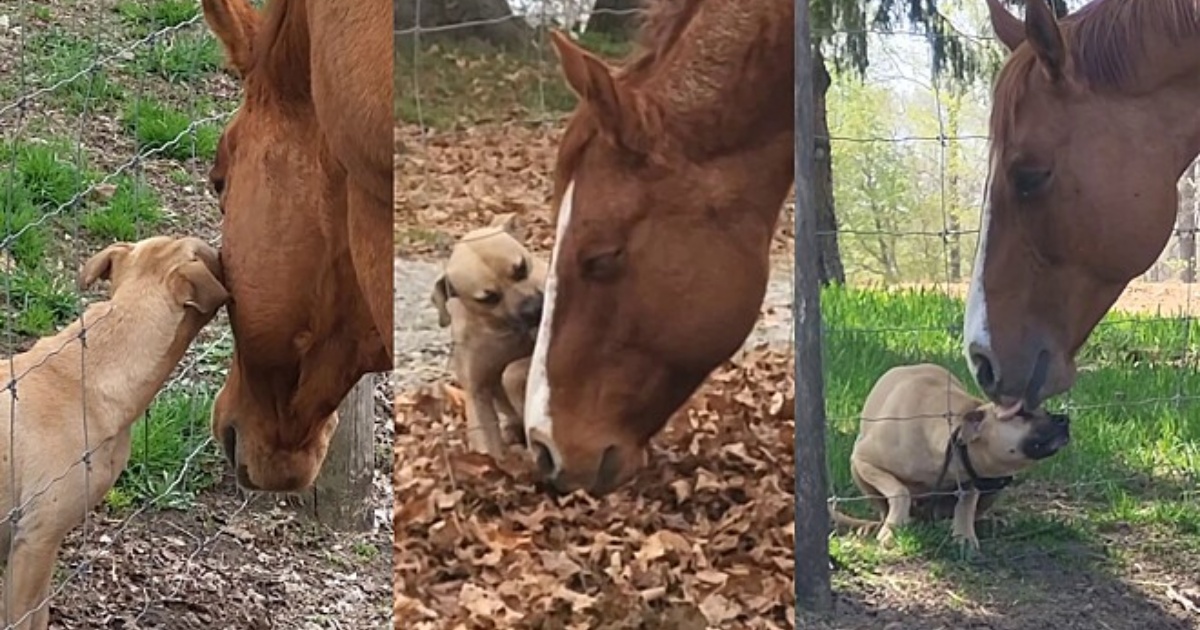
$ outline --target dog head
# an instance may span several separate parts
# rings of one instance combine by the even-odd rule
[[[547,268],[544,262],[535,258],[521,242],[522,234],[513,214],[500,215],[487,227],[474,230],[462,237],[452,250],[445,272],[435,283],[431,299],[439,312],[439,324],[444,327],[450,323],[450,314],[446,306],[450,299],[457,298],[467,312],[498,327],[507,328],[526,334],[534,334],[541,318]]]
[[[229,295],[223,284],[223,274],[217,250],[206,242],[193,237],[175,238],[157,235],[134,243],[117,242],[96,253],[83,266],[78,277],[79,288],[84,291],[102,279],[110,281],[110,296],[115,300],[127,295],[151,304],[157,296],[166,296],[168,302],[200,326],[209,322],[229,299]]]
[[[1055,454],[1070,442],[1070,420],[1066,414],[1051,413],[1041,409],[1010,414],[999,413],[995,404],[987,403],[967,412],[961,418],[961,439],[967,444],[971,458],[981,474],[988,476],[1006,476],[1020,471],[1037,462]]]

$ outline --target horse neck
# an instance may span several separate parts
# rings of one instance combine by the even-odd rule
[[[706,154],[745,150],[770,144],[773,137],[783,134],[791,135],[794,124],[793,105],[793,55],[794,36],[791,12],[780,11],[780,3],[772,1],[711,0],[702,4],[672,49],[666,53],[651,75],[642,82],[642,91],[653,96],[665,110],[665,118],[695,153]]]
[[[66,395],[65,387],[82,389],[90,426],[96,423],[114,432],[129,426],[145,411],[186,350],[188,339],[179,340],[177,333],[179,316],[165,313],[160,316],[151,315],[152,311],[169,308],[165,303],[157,304],[145,299],[134,305],[112,300],[90,305],[82,316],[55,336],[41,340],[17,363],[17,375],[41,376],[58,381],[42,391],[61,391]],[[84,331],[84,343],[79,339]]]
[[[1164,141],[1173,143],[1176,151],[1177,176],[1181,176],[1186,169],[1200,153],[1200,90],[1200,33],[1174,41],[1167,37],[1148,38],[1145,44],[1144,61],[1137,70],[1136,79],[1122,92],[1140,101],[1136,107],[1145,114],[1150,115],[1164,135]]]

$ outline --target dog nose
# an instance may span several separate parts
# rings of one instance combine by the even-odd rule
[[[969,348],[969,355],[976,382],[982,391],[990,397],[995,397],[999,377],[994,366],[990,351],[986,348],[973,342]]]
[[[521,303],[518,310],[520,318],[526,323],[532,326],[538,325],[541,319],[543,308],[543,299],[540,295],[528,298]]]

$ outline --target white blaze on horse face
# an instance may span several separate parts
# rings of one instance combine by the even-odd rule
[[[552,440],[552,420],[549,408],[549,402],[551,386],[548,380],[547,366],[548,350],[553,334],[552,328],[557,294],[557,278],[556,267],[561,246],[572,215],[574,185],[573,179],[568,185],[563,196],[557,219],[556,234],[545,281],[543,309],[527,379],[524,418],[527,442],[533,444],[532,435],[536,431],[540,439],[548,448],[555,448],[546,442]]]
[[[980,230],[972,276],[968,291],[964,321],[963,352],[972,376],[976,374],[976,366],[972,357],[971,347],[975,347],[990,350],[991,344],[983,279],[985,264],[987,237],[990,223],[990,200],[985,198],[980,221]],[[985,188],[985,197],[989,197],[993,173],[989,173]]]

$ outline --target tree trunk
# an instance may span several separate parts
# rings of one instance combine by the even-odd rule
[[[375,374],[367,374],[359,381],[338,408],[339,424],[332,439],[326,459],[312,489],[301,497],[301,512],[334,530],[356,532],[370,530],[374,523],[374,511],[371,499],[374,473],[374,396]]]
[[[840,254],[833,191],[831,145],[826,106],[826,95],[832,82],[821,51],[814,49],[813,88],[815,104],[814,197],[817,213],[819,264],[818,273],[822,286],[845,283],[845,274]]]
[[[638,14],[633,11],[641,8],[641,0],[596,0],[586,26],[586,33],[592,33],[603,34],[622,41],[628,41],[634,33],[637,25]]]
[[[458,40],[477,39],[501,48],[520,49],[529,45],[532,37],[533,29],[523,17],[514,15],[507,0],[421,0],[419,17],[417,13],[417,0],[394,0],[395,28],[400,31],[407,31],[419,27],[425,28],[454,26],[455,28],[420,34],[422,40],[444,38]]]

